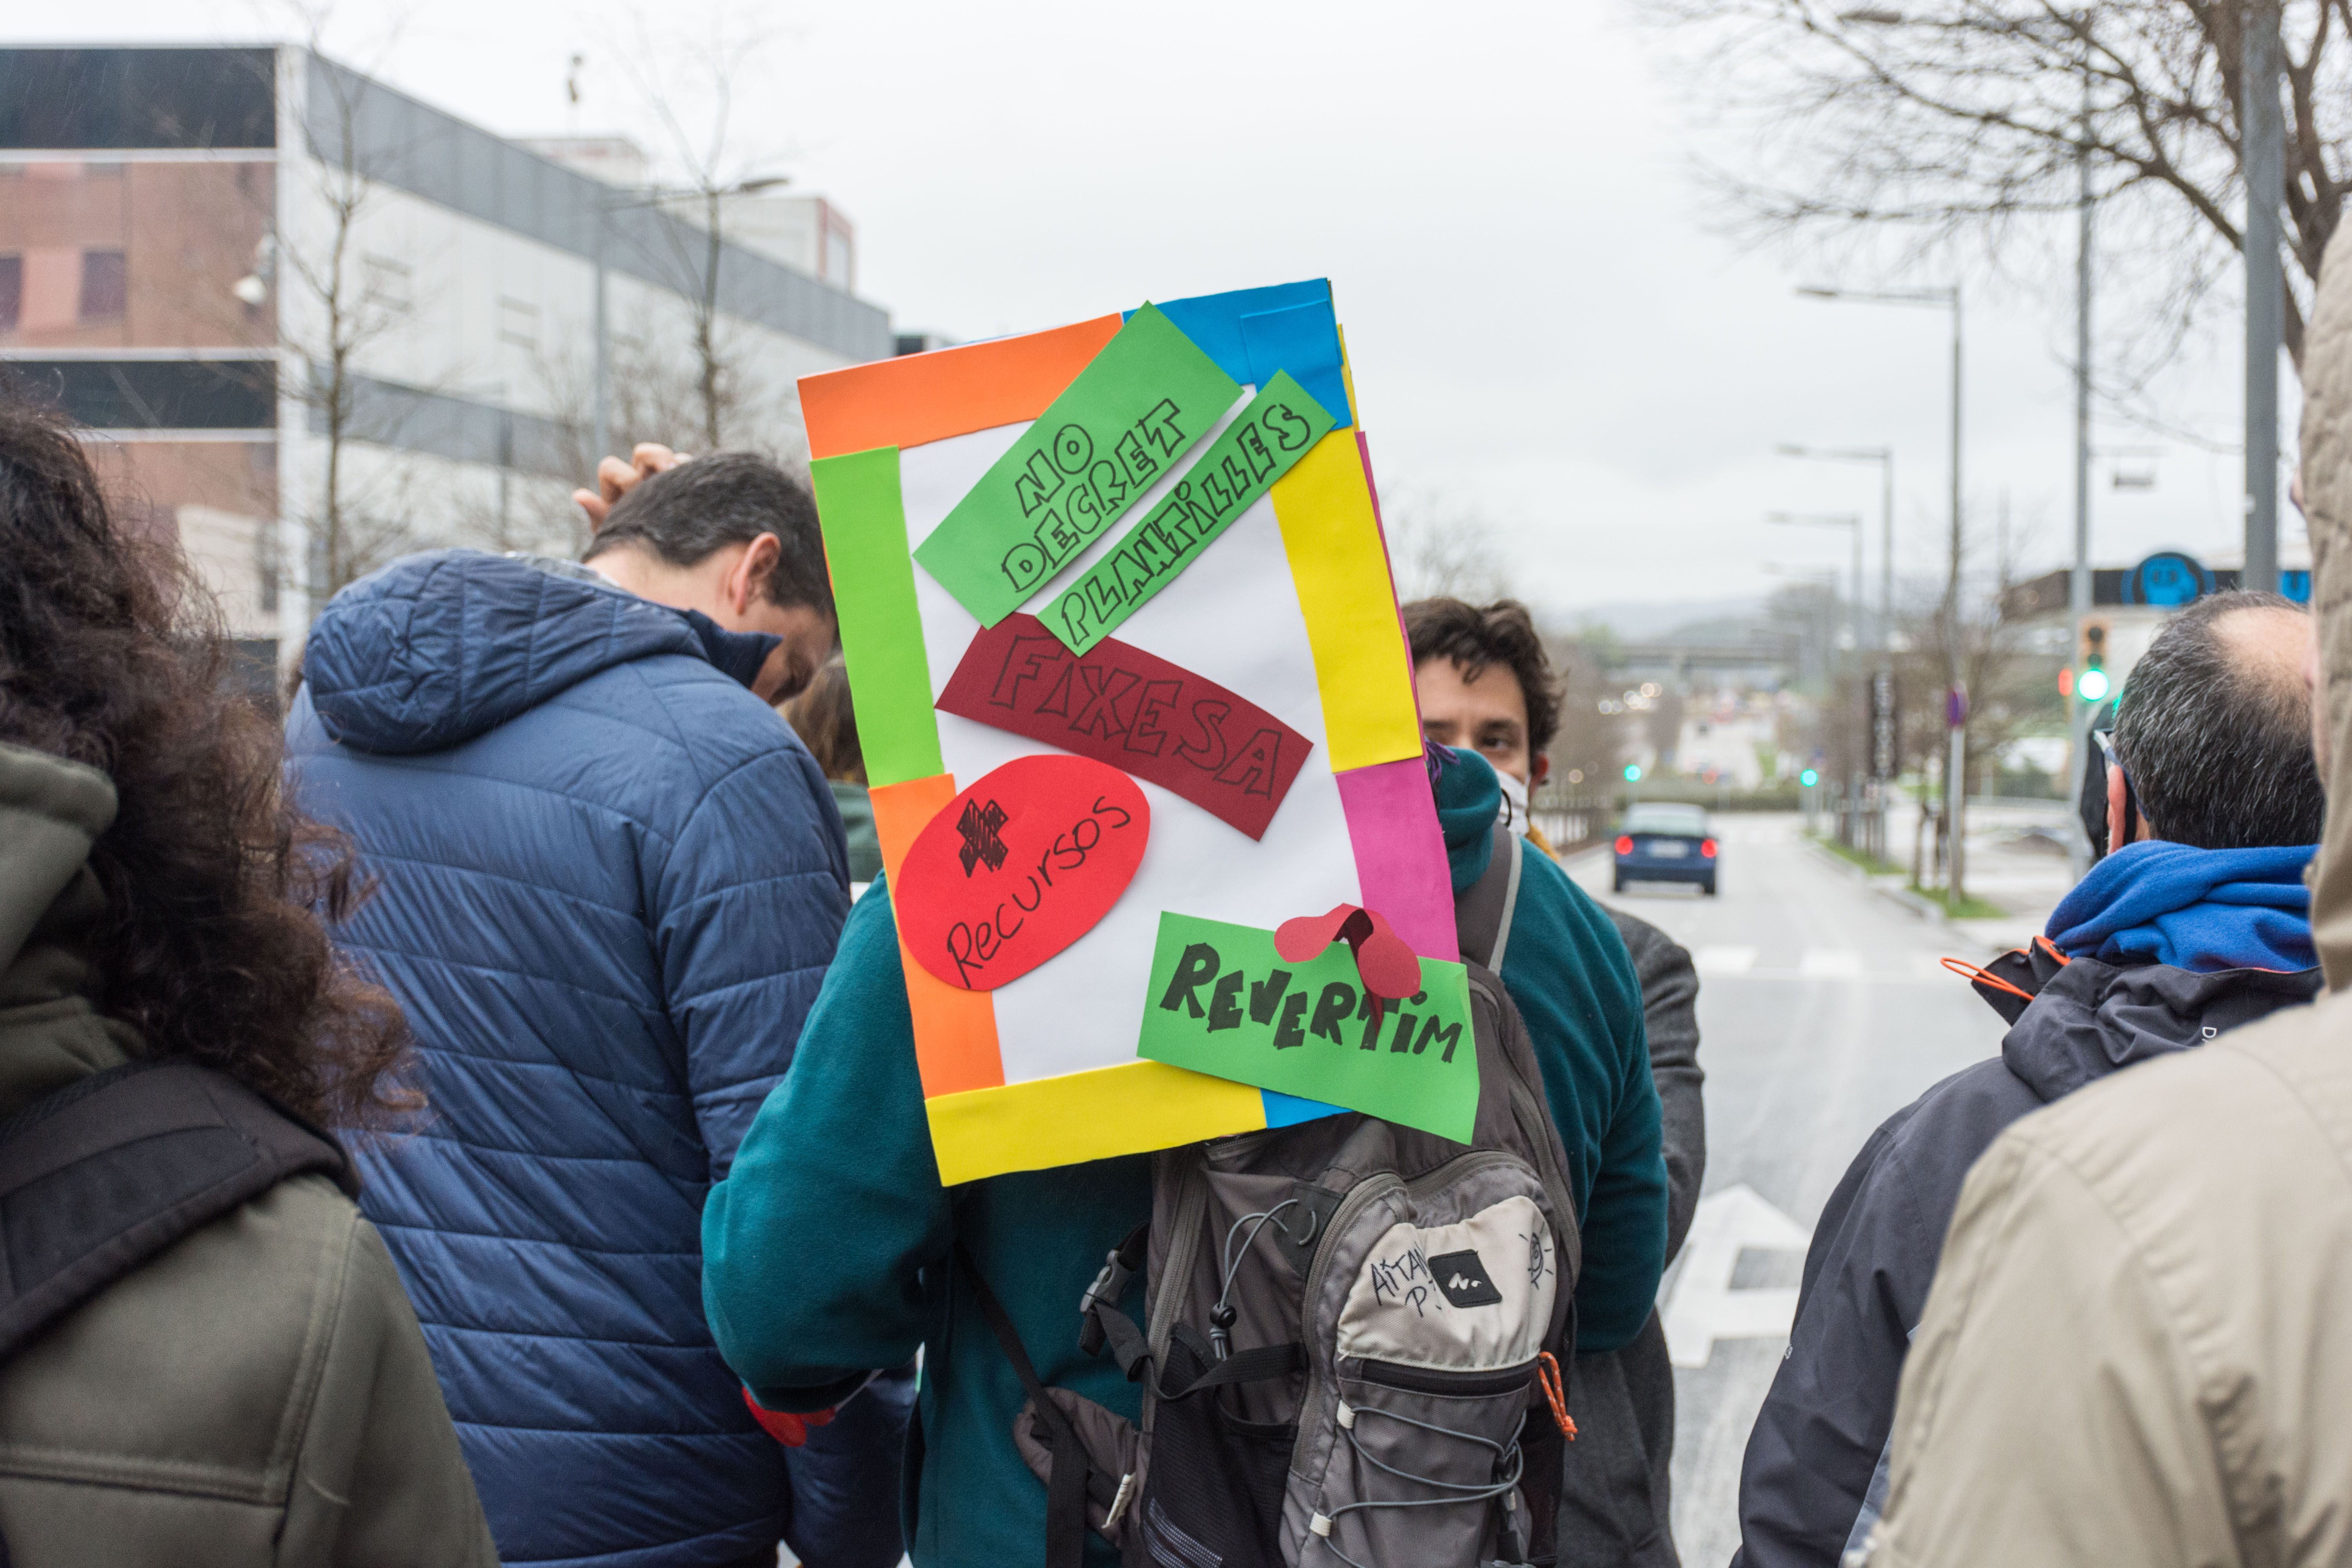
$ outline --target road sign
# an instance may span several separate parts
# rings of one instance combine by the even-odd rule
[[[2215,591],[2214,575],[2195,558],[2179,551],[2160,551],[2147,556],[2126,574],[2123,588],[2125,603],[2162,607],[2178,607]]]

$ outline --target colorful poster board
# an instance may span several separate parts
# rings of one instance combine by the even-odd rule
[[[1328,285],[1317,281],[1173,301],[1044,331],[812,376],[800,384],[816,491],[902,954],[934,1150],[945,1182],[1135,1152],[1328,1114],[1334,1104],[1286,1090],[1310,1079],[1240,1054],[1201,1053],[1181,1066],[1145,1047],[1163,920],[1202,921],[1258,933],[1345,903],[1378,911],[1415,951],[1441,997],[1456,954],[1447,868],[1425,773],[1410,667]],[[1024,946],[1015,899],[992,940],[1038,960],[998,984],[906,942],[946,942],[964,905],[996,901],[989,880],[1032,874],[1007,847],[999,870],[982,854],[993,816],[971,785],[1024,758],[1075,757],[1126,773],[1148,806],[1148,839],[1126,885],[1099,910],[1105,881],[1037,948]],[[1470,1062],[1475,1104],[1475,1053],[1433,1049],[1314,1079],[1355,1110],[1412,1111],[1396,1075]],[[1129,434],[1159,471],[1099,467]],[[1198,430],[1188,420],[1203,386],[1225,398]],[[1162,401],[1174,405],[1160,453],[1148,426]],[[1094,489],[1076,509],[1085,537],[1071,526],[1072,489],[1083,477]],[[1055,613],[1075,591],[1089,614],[1076,625]],[[928,832],[932,846],[910,873],[905,863]],[[1421,1121],[1453,1114],[1441,1092]],[[1335,946],[1317,969],[1353,962]]]

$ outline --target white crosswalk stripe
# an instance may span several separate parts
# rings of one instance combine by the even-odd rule
[[[1816,978],[1848,978],[1860,976],[1863,972],[1861,955],[1854,951],[1840,949],[1808,949],[1800,963],[1800,974]]]
[[[1745,973],[1755,966],[1760,950],[1753,946],[1717,945],[1700,947],[1694,955],[1694,965],[1701,975],[1734,975]]]

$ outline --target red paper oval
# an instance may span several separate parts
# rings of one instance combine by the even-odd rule
[[[1116,904],[1137,871],[1150,831],[1150,810],[1139,786],[1121,770],[1081,756],[1042,754],[1018,758],[993,770],[949,802],[917,836],[897,874],[892,900],[901,939],[924,968],[952,986],[991,991],[1038,967],[1076,942]]]

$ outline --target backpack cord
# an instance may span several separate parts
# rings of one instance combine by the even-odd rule
[[[1225,1361],[1231,1352],[1230,1328],[1238,1314],[1229,1304],[1240,1257],[1244,1257],[1266,1224],[1271,1223],[1287,1237],[1292,1234],[1278,1217],[1283,1211],[1297,1205],[1299,1200],[1293,1196],[1270,1210],[1242,1215],[1228,1228],[1221,1258],[1223,1280],[1220,1296],[1211,1313],[1211,1343],[1216,1361]],[[1243,1225],[1256,1222],[1236,1256],[1233,1239]]]
[[[1339,1518],[1359,1510],[1455,1505],[1486,1502],[1507,1496],[1518,1487],[1524,1473],[1524,1453],[1516,1439],[1507,1447],[1482,1437],[1377,1408],[1342,1406],[1341,1429],[1356,1457],[1378,1469],[1412,1484],[1457,1492],[1464,1495],[1408,1500],[1369,1500],[1343,1505],[1328,1515],[1318,1514],[1310,1521],[1309,1532],[1320,1538],[1331,1553],[1351,1568],[1368,1568],[1338,1546],[1332,1529]],[[1370,1414],[1444,1436],[1477,1444],[1496,1453],[1498,1465],[1507,1468],[1508,1474],[1490,1483],[1454,1483],[1415,1474],[1389,1465],[1371,1454],[1355,1435],[1355,1419]]]

